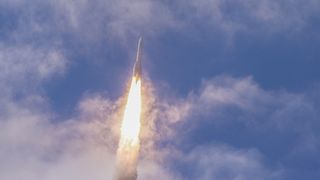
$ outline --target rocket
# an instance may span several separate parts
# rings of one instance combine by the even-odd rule
[[[137,78],[135,79],[140,79],[142,74],[141,62],[142,48],[142,37],[140,37],[138,42],[138,46],[137,51],[136,58],[133,71],[133,76]]]

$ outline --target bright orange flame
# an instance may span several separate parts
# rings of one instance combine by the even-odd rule
[[[127,103],[125,109],[123,120],[121,126],[121,135],[119,145],[119,150],[124,149],[132,148],[136,149],[138,148],[139,150],[139,137],[141,122],[140,123],[141,113],[141,101],[142,103],[141,94],[141,79],[138,77],[133,76],[130,89],[128,96]]]

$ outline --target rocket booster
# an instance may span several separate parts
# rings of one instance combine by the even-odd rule
[[[137,51],[136,58],[133,71],[133,76],[137,78],[138,79],[142,78],[141,77],[142,70],[141,65],[142,45],[142,37],[140,37],[138,43],[138,47]]]

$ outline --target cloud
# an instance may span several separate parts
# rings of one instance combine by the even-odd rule
[[[123,102],[122,97],[117,101],[112,101],[105,98],[100,95],[86,95],[79,103],[77,109],[77,113],[69,119],[57,119],[53,112],[45,108],[49,102],[39,96],[31,98],[29,95],[18,102],[16,101],[8,101],[4,103],[6,111],[1,113],[0,126],[0,156],[1,160],[0,167],[3,171],[0,174],[0,179],[8,179],[17,180],[22,178],[29,179],[36,179],[40,178],[45,180],[62,179],[78,179],[85,180],[93,178],[98,180],[114,178],[115,169],[117,141],[119,134],[119,122],[122,112],[120,106]],[[160,163],[160,156],[152,158],[151,156],[158,153],[154,150],[149,149],[144,151],[146,157],[141,159],[139,166],[139,179],[147,179],[157,177],[161,177],[169,179],[173,179],[174,176]]]
[[[113,175],[115,156],[123,99],[111,100],[99,94],[88,94],[78,101],[75,113],[68,118],[60,118],[50,107],[50,99],[43,93],[45,84],[68,70],[69,64],[79,60],[71,56],[82,52],[82,46],[93,49],[91,45],[106,40],[111,44],[118,41],[125,42],[141,34],[154,37],[160,37],[168,31],[177,31],[199,37],[203,29],[210,32],[218,30],[231,36],[239,32],[271,33],[278,32],[298,32],[304,29],[319,8],[319,2],[315,0],[305,1],[300,0],[280,2],[274,0],[270,1],[238,1],[206,0],[166,3],[161,1],[141,0],[133,2],[125,1],[98,0],[92,1],[43,1],[5,0],[0,2],[1,17],[11,23],[0,26],[0,30],[4,34],[0,38],[0,160],[0,179],[41,179],[45,180],[58,179],[111,179]],[[144,129],[142,133],[142,157],[139,165],[140,179],[183,179],[183,170],[176,168],[178,162],[193,167],[190,171],[190,177],[228,179],[287,178],[309,166],[310,162],[316,165],[307,172],[315,177],[319,168],[317,158],[319,151],[319,97],[317,88],[313,89],[313,96],[308,92],[294,93],[283,90],[266,90],[261,87],[250,77],[237,78],[229,76],[221,76],[205,80],[199,88],[192,91],[187,97],[175,96],[165,97],[160,94],[171,94],[154,87],[150,82],[146,82],[147,103],[146,101]],[[204,132],[209,136],[199,136],[199,132]],[[173,155],[178,157],[170,159]]]
[[[280,130],[285,130],[289,128],[293,131],[302,132],[304,133],[309,123],[316,123],[316,119],[317,109],[314,107],[313,102],[308,99],[306,94],[291,93],[284,90],[274,91],[268,91],[261,88],[257,83],[253,81],[251,77],[240,79],[229,77],[225,77],[217,77],[210,81],[204,82],[202,89],[199,93],[199,98],[194,101],[200,106],[196,107],[197,111],[203,111],[211,114],[217,110],[218,112],[221,107],[225,109],[235,108],[239,110],[245,123],[254,127],[263,127],[267,126],[276,128]]]
[[[13,81],[17,83],[16,81],[27,81],[23,78],[30,78],[35,82],[40,81],[51,76],[52,74],[61,73],[65,70],[67,61],[66,59],[60,50],[55,48],[37,48],[30,45],[6,46],[4,44],[0,44],[0,57],[1,61],[0,65],[1,71],[1,82],[8,81]]]
[[[307,0],[309,1],[297,0],[293,1],[289,0],[279,2],[275,0],[270,1],[266,0],[259,1],[249,0],[240,1],[218,0],[209,0],[170,2],[144,0],[140,0],[132,2],[125,0],[116,1],[110,0],[99,0],[89,1],[85,0],[77,1],[50,1],[44,2],[35,0],[31,3],[23,0],[11,1],[5,0],[1,2],[3,12],[3,17],[11,20],[13,24],[1,27],[5,33],[6,39],[18,41],[30,42],[31,41],[39,43],[62,44],[67,43],[65,37],[77,42],[77,46],[84,46],[89,43],[95,45],[102,43],[103,40],[120,42],[124,47],[132,38],[136,39],[141,35],[149,37],[160,37],[169,32],[180,32],[187,36],[201,37],[201,36],[213,32],[220,34],[219,31],[229,37],[233,37],[236,33],[247,33],[254,34],[265,33],[272,34],[275,32],[301,32],[311,22],[312,17],[316,17],[320,6],[318,0]]]
[[[171,147],[177,151],[184,167],[185,160],[190,155],[189,165],[193,167],[192,172],[206,180],[215,177],[219,179],[255,179],[259,177],[266,179],[291,179],[293,171],[298,171],[320,161],[310,160],[310,156],[315,158],[320,149],[316,139],[320,139],[320,135],[315,129],[319,128],[318,116],[319,109],[315,106],[316,102],[308,97],[308,92],[302,93],[293,93],[282,90],[263,90],[251,77],[237,78],[229,76],[219,76],[212,79],[204,81],[199,89],[192,92],[185,98],[163,102],[166,108],[162,109],[161,113],[175,116],[162,116],[159,120],[163,126],[158,126],[164,134],[159,140],[164,144],[164,149]],[[316,177],[318,166],[308,173],[310,178]],[[304,166],[296,164],[296,158],[300,158],[299,162],[305,162]],[[268,159],[268,165],[261,159]],[[199,168],[199,173],[195,168],[197,164]],[[171,136],[166,136],[169,131]],[[174,159],[172,164],[176,164]],[[295,177],[299,179],[300,175]]]
[[[114,155],[110,144],[114,145],[112,139],[112,132],[108,130],[113,128],[108,126],[107,120],[111,121],[114,116],[106,116],[110,119],[105,118],[104,113],[111,114],[115,105],[113,102],[99,98],[95,96],[83,99],[79,104],[77,115],[69,119],[58,119],[56,114],[50,108],[49,99],[43,94],[43,85],[54,77],[62,74],[67,70],[68,60],[62,50],[55,46],[44,46],[40,47],[33,44],[27,44],[20,42],[16,44],[0,44],[0,87],[3,91],[0,94],[0,103],[1,107],[0,114],[0,157],[1,161],[0,166],[1,171],[0,175],[0,179],[10,179],[14,180],[23,179],[88,179],[92,178],[97,179],[112,179],[113,175],[113,169]]]
[[[62,38],[66,36],[89,42],[100,40],[107,33],[118,38],[139,32],[143,29],[146,33],[158,30],[157,25],[167,24],[167,20],[170,16],[158,16],[167,10],[149,1],[137,1],[133,7],[122,1],[96,1],[92,3],[88,1],[53,1],[45,2],[35,1],[31,4],[25,1],[1,1],[0,9],[6,9],[2,15],[12,21],[12,26],[0,27],[5,33],[6,38],[1,36],[0,53],[0,88],[4,90],[0,94],[0,103],[1,107],[0,114],[0,157],[1,161],[0,166],[0,179],[58,179],[113,179],[115,156],[119,126],[120,112],[119,108],[123,103],[123,99],[112,101],[105,98],[100,95],[87,95],[81,100],[76,108],[76,113],[69,118],[62,118],[50,109],[50,100],[44,93],[44,84],[51,80],[58,75],[63,74],[68,68],[69,63],[74,63],[74,59],[69,59],[70,55],[69,49],[65,49]],[[148,160],[143,160],[150,171],[142,173],[141,177],[147,178],[165,172],[158,163]],[[170,177],[164,173],[163,177]],[[123,11],[117,11],[118,7]],[[159,18],[154,18],[156,14]],[[142,169],[146,169],[142,164]]]
[[[220,0],[202,0],[198,1],[188,1],[188,3],[184,3],[188,9],[188,12],[193,12],[195,18],[199,21],[203,22],[202,24],[206,26],[210,26],[214,29],[221,30],[232,36],[236,33],[241,32],[257,33],[259,32],[268,33],[285,31],[283,32],[297,32],[304,28],[309,21],[309,18],[316,16],[316,13],[319,9],[319,2],[313,0],[305,1],[297,0],[293,1],[287,0],[286,1],[266,0],[257,1],[251,0],[238,1]],[[182,11],[186,12],[184,8]]]
[[[169,103],[163,105],[166,109],[170,109],[169,112],[170,117],[167,117],[168,121],[175,123],[181,120],[192,120],[187,117],[195,115],[203,115],[209,117],[213,117],[222,113],[224,113],[223,109],[234,109],[246,116],[244,123],[248,120],[254,125],[266,125],[262,120],[269,118],[268,122],[273,126],[280,129],[297,126],[301,127],[304,122],[302,118],[306,118],[314,123],[317,110],[314,104],[306,94],[300,93],[291,93],[284,90],[263,90],[251,77],[237,78],[229,76],[218,76],[208,80],[204,80],[198,90],[193,91],[185,98],[175,100],[171,107]],[[252,122],[250,117],[254,117]]]
[[[226,76],[220,76],[203,82],[201,86],[186,97],[177,98],[165,98],[158,96],[156,91],[150,82],[146,81],[144,90],[147,97],[145,112],[144,132],[142,134],[142,152],[139,168],[139,179],[146,179],[161,177],[168,179],[189,179],[193,177],[203,179],[217,178],[222,179],[255,179],[261,177],[265,179],[284,179],[292,174],[292,168],[285,165],[297,157],[304,158],[303,154],[310,152],[316,154],[319,150],[317,141],[319,134],[315,130],[318,125],[315,118],[317,111],[310,100],[306,95],[291,93],[284,91],[268,91],[261,88],[251,77],[237,78]],[[23,178],[35,179],[41,177],[41,179],[86,179],[94,177],[96,179],[112,179],[114,171],[115,157],[121,109],[124,99],[110,100],[99,94],[86,94],[79,102],[74,115],[67,119],[56,119],[56,115],[49,108],[47,99],[39,94],[38,87],[27,91],[19,101],[9,96],[2,103],[4,108],[1,113],[0,156],[2,160],[0,166],[4,171],[0,175],[1,179],[19,179]],[[194,141],[196,129],[203,131],[204,126],[211,127],[213,132],[220,128],[228,130],[233,123],[244,124],[248,132],[252,131],[261,137],[257,132],[271,130],[281,138],[282,133],[297,133],[298,140],[293,143],[292,148],[276,147],[285,151],[286,155],[280,158],[272,158],[266,149],[248,140],[249,145],[240,147],[232,141],[214,140],[205,138],[200,142]],[[38,68],[25,68],[21,71],[13,71],[15,76],[26,73],[41,73]],[[53,67],[52,74],[59,73],[61,69]],[[267,163],[265,159],[279,165],[274,166]],[[186,175],[182,169],[192,168]],[[45,82],[40,78],[35,85]],[[243,131],[244,138],[247,131]],[[48,77],[46,72],[44,77]]]
[[[99,179],[112,179],[113,175],[113,163],[115,157],[104,141],[104,135],[110,136],[109,132],[101,133],[106,126],[97,126],[105,123],[105,119],[96,120],[92,117],[92,121],[84,121],[79,118],[62,122],[52,122],[52,117],[45,112],[40,111],[30,103],[26,103],[27,107],[23,105],[15,103],[11,104],[11,108],[6,117],[2,117],[0,122],[1,126],[0,151],[0,156],[1,160],[0,167],[3,171],[0,174],[1,179],[10,179],[17,180],[22,178],[27,179],[44,179],[48,180],[53,179],[88,179],[92,178]]]
[[[216,144],[212,145],[202,146],[196,148],[187,154],[184,159],[192,170],[192,176],[186,179],[200,179],[204,180],[215,179],[219,179],[223,180],[230,179],[236,179],[240,180],[251,179],[281,179],[281,172],[278,172],[270,170],[263,164],[263,159],[260,154],[256,150],[252,149],[244,150],[235,149],[231,147]]]
[[[14,27],[15,31],[7,34],[13,39],[20,41],[33,37],[33,41],[37,40],[41,42],[45,39],[50,39],[52,44],[60,44],[64,41],[63,37],[67,36],[80,43],[88,43],[99,44],[103,40],[107,39],[108,41],[117,40],[117,42],[126,42],[131,38],[136,38],[141,35],[147,36],[149,35],[153,36],[161,33],[173,28],[174,29],[179,27],[179,23],[174,16],[172,11],[163,3],[158,1],[144,0],[132,1],[122,0],[117,1],[109,0],[98,0],[90,1],[86,0],[76,1],[69,0],[65,1],[61,0],[44,2],[35,0],[31,4],[24,0],[11,2],[6,0],[0,4],[5,8],[12,10],[13,14],[8,13],[8,17],[17,23]],[[121,44],[125,45],[126,43]]]

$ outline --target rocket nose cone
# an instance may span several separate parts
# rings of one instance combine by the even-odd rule
[[[138,52],[141,51],[143,45],[143,41],[142,37],[140,37],[138,43]]]
[[[138,43],[138,47],[137,51],[136,58],[133,71],[133,75],[138,78],[141,78],[141,59],[142,43],[142,37],[140,37]]]
[[[142,36],[140,36],[138,42],[138,44],[141,44],[143,40]]]

